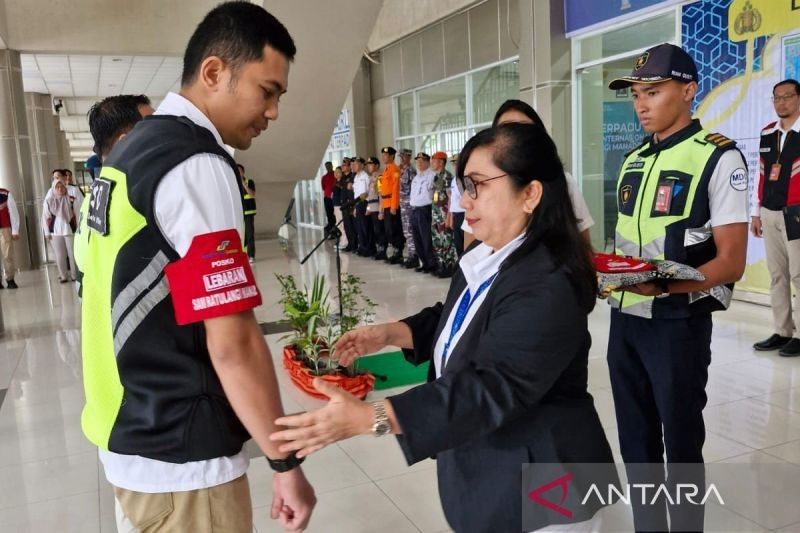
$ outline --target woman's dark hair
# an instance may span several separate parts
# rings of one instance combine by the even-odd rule
[[[581,304],[588,312],[594,307],[597,290],[596,274],[591,259],[591,249],[578,230],[576,218],[569,195],[563,166],[554,143],[542,126],[537,124],[509,123],[481,131],[470,139],[461,151],[458,162],[457,176],[464,176],[466,166],[472,153],[479,147],[489,147],[493,149],[493,163],[508,175],[514,188],[521,192],[533,179],[541,182],[543,190],[541,199],[528,224],[524,241],[504,262],[501,269],[505,269],[529,254],[540,244],[545,245],[553,256],[556,267],[564,266],[568,272]]]
[[[268,45],[285,56],[289,61],[293,61],[296,51],[294,41],[285,26],[276,18],[260,6],[246,1],[231,1],[219,5],[208,13],[195,30],[187,45],[183,60],[182,86],[191,85],[197,75],[201,64],[207,57],[216,56],[223,60],[235,74],[244,63],[262,60],[264,47]]]
[[[492,127],[496,127],[501,116],[508,111],[517,111],[525,115],[535,123],[533,124],[544,125],[540,117],[534,109],[534,108],[527,103],[517,99],[508,99],[498,109],[493,120]]]

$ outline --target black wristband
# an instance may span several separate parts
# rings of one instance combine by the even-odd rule
[[[293,452],[284,459],[274,460],[267,457],[266,458],[272,470],[279,473],[287,472],[301,465],[306,458],[296,458],[296,452]]]

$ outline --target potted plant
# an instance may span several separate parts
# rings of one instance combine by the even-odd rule
[[[311,289],[299,290],[293,275],[276,275],[281,288],[281,298],[284,314],[293,331],[282,339],[289,342],[284,346],[284,364],[294,384],[310,395],[322,399],[327,399],[312,386],[313,377],[319,377],[340,387],[363,399],[374,386],[374,375],[358,370],[355,364],[341,368],[335,355],[335,344],[341,336],[358,325],[372,321],[374,304],[363,292],[361,279],[351,274],[346,275],[342,282],[341,303],[342,315],[332,315],[330,311],[329,295],[323,275],[315,276]]]

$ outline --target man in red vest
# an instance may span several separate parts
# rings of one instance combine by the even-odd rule
[[[0,188],[0,255],[2,255],[2,262],[8,289],[17,289],[18,287],[14,280],[15,270],[12,241],[18,240],[19,236],[19,215],[15,201],[11,192],[4,188]],[[0,289],[3,288],[2,282],[0,282]]]

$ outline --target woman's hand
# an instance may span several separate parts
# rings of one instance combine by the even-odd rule
[[[362,327],[351,331],[342,336],[337,343],[335,347],[335,356],[341,366],[348,366],[358,358],[364,355],[376,352],[389,344],[389,333],[387,324],[381,324]]]
[[[371,405],[360,400],[348,392],[327,382],[320,378],[315,378],[313,382],[315,388],[331,398],[326,406],[318,410],[298,415],[280,417],[275,421],[276,425],[290,428],[270,435],[272,441],[287,441],[278,448],[285,453],[295,451],[298,458],[304,457],[313,453],[332,443],[371,431],[374,417],[374,411]]]

